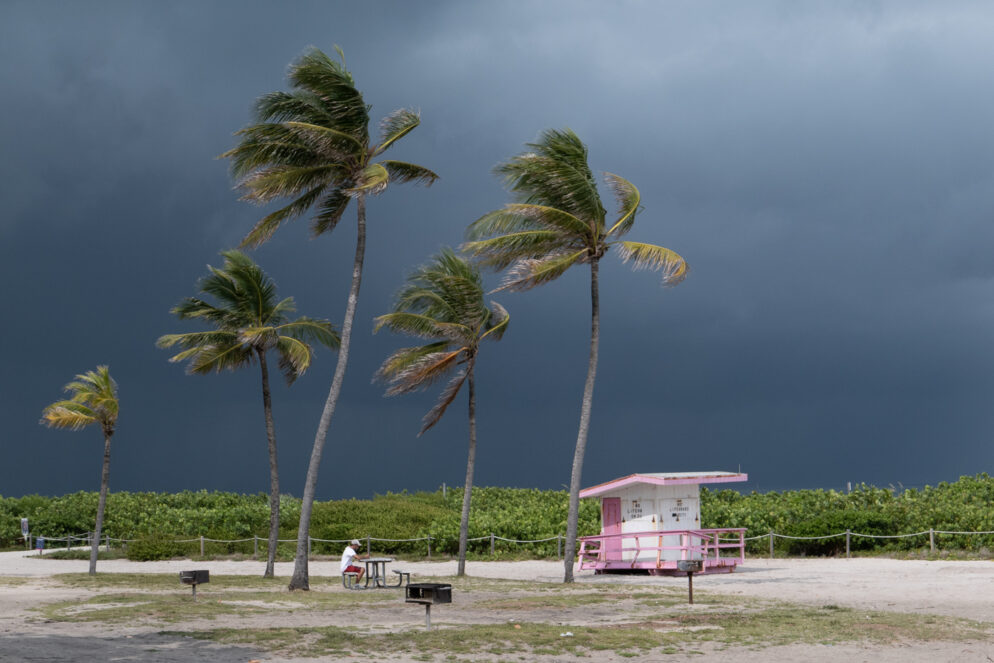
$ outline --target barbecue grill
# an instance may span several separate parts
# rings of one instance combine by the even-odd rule
[[[423,604],[425,608],[426,631],[431,629],[430,618],[431,605],[435,604],[448,604],[452,602],[451,593],[451,584],[439,583],[411,583],[406,586],[406,595],[405,602]]]
[[[182,571],[179,573],[180,581],[184,584],[192,585],[192,594],[194,599],[196,599],[197,584],[209,583],[209,570],[193,570],[191,571]]]

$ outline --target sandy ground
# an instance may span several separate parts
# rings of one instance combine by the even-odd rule
[[[694,590],[815,605],[836,605],[861,609],[944,615],[994,623],[994,561],[908,561],[884,559],[750,559],[736,573],[696,577]],[[0,577],[32,577],[40,580],[10,586],[0,583],[0,661],[142,660],[147,661],[286,661],[246,649],[157,635],[157,630],[139,626],[113,627],[82,623],[40,623],[28,609],[38,603],[87,596],[89,591],[49,585],[43,578],[60,573],[86,572],[88,562],[47,560],[18,552],[0,554]],[[831,646],[799,645],[722,652],[722,659],[739,661],[871,661],[883,663],[913,661],[994,661],[994,645],[988,643],[930,642],[888,646],[860,645]],[[262,575],[263,563],[248,561],[176,561],[139,563],[117,560],[100,562],[101,573],[175,573],[192,567],[209,569],[213,575]],[[562,580],[562,563],[526,560],[522,562],[469,562],[468,575],[479,577],[556,582]],[[686,588],[686,578],[604,575],[577,571],[576,582],[608,588],[660,586]],[[433,623],[465,623],[509,619],[507,610],[498,615],[460,610],[456,604],[433,609]],[[416,623],[403,602],[353,615],[357,623]],[[456,562],[396,562],[391,568],[404,568],[415,577],[455,575]],[[317,561],[310,564],[311,578],[337,577],[338,561]],[[613,613],[609,607],[584,613],[588,623],[609,624]],[[702,660],[700,655],[661,655],[655,659],[673,663]],[[286,618],[288,624],[307,625],[307,616],[298,611]],[[292,564],[277,564],[277,576],[290,577]],[[526,618],[555,623],[557,615],[530,615]],[[625,658],[598,655],[598,660],[613,661]],[[252,626],[241,620],[240,627]]]

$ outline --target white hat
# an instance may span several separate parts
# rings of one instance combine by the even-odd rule
[[[355,539],[353,539],[350,543],[350,545],[355,546],[359,546],[360,544],[359,540]]]

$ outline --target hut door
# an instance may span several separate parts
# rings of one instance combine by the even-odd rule
[[[622,534],[621,506],[621,499],[617,497],[607,497],[602,499],[602,534]],[[604,550],[606,554],[606,559],[621,560],[622,541],[621,537],[613,537],[604,541]]]

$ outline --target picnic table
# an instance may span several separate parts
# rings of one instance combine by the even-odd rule
[[[384,588],[388,586],[386,580],[386,567],[387,563],[393,562],[395,558],[383,557],[369,557],[364,560],[366,571],[366,580],[365,587],[369,587],[371,580],[374,587]]]

